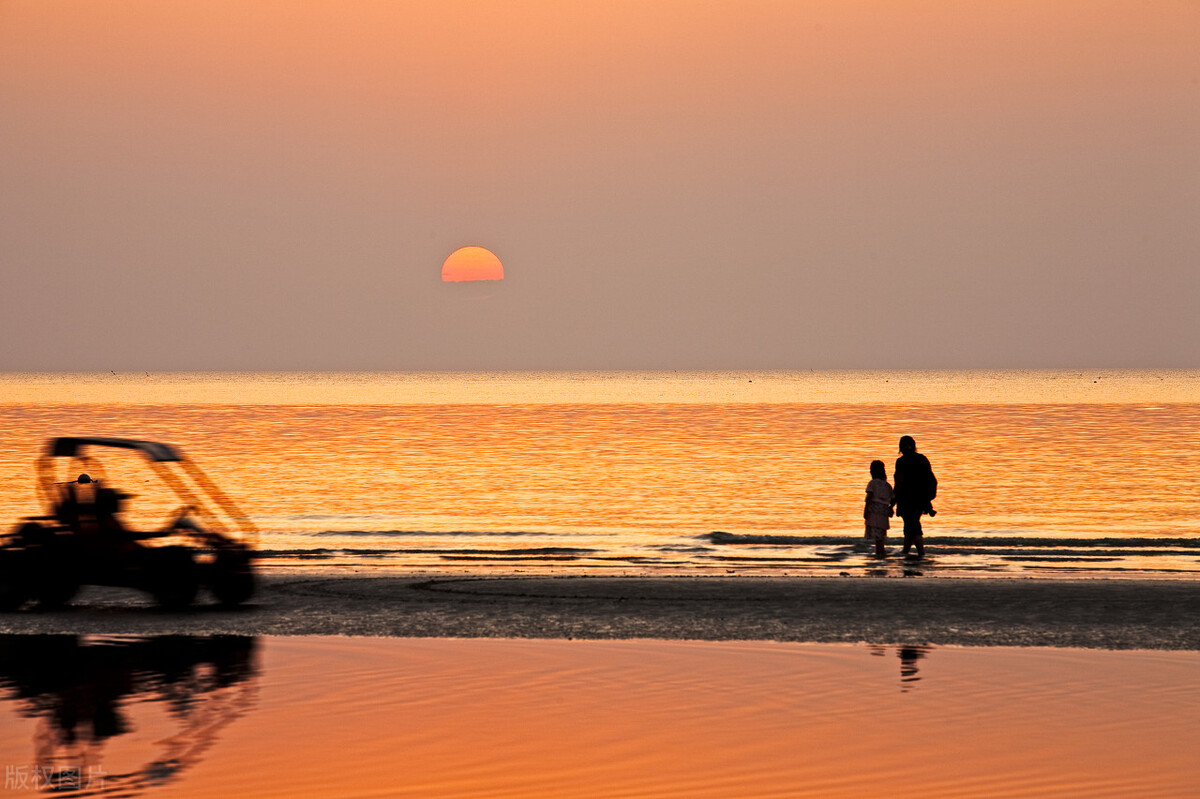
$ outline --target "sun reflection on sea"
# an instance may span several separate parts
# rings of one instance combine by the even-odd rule
[[[576,374],[17,376],[3,377],[0,510],[9,521],[36,512],[30,463],[46,437],[68,433],[161,439],[184,448],[255,517],[269,563],[448,569],[700,569],[775,572],[841,569],[861,563],[861,497],[871,459],[892,462],[900,433],[914,435],[940,477],[939,516],[927,524],[934,570],[1069,574],[1083,571],[1189,573],[1200,570],[1190,476],[1200,472],[1200,448],[1188,431],[1200,429],[1200,375],[1189,373],[1071,373],[873,373],[660,373]],[[174,509],[140,483],[120,487],[139,495],[131,504],[138,523],[153,527]]]

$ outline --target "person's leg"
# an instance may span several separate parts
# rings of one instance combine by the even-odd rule
[[[903,521],[903,525],[904,543],[902,551],[902,555],[908,555],[912,547],[916,545],[919,556],[923,554],[923,548],[922,531],[920,519],[920,515],[907,514],[902,517]]]
[[[911,521],[912,527],[912,543],[915,545],[917,557],[924,557],[923,535],[923,531],[920,514],[912,517]],[[906,520],[906,531],[908,527],[908,520]]]
[[[886,531],[873,526],[868,525],[865,530],[865,537],[868,544],[874,544],[875,558],[881,558],[885,556],[884,543],[886,535]]]

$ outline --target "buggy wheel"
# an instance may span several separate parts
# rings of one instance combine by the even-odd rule
[[[68,603],[79,590],[80,584],[77,565],[73,562],[60,559],[57,552],[46,557],[44,552],[44,557],[34,594],[37,598],[39,607],[43,609],[56,609]]]
[[[189,549],[181,546],[167,546],[146,550],[147,580],[147,588],[162,608],[176,610],[188,607],[194,599],[198,586],[196,565]]]
[[[20,531],[26,542],[26,565],[29,582],[29,595],[36,598],[40,609],[56,609],[69,602],[80,589],[82,565],[76,543],[71,536],[61,536],[34,523],[29,523]]]
[[[246,601],[254,592],[254,578],[249,553],[244,550],[235,549],[219,551],[212,566],[212,575],[209,587],[216,600],[223,606],[234,606]]]
[[[7,548],[0,550],[0,612],[16,611],[30,596],[30,574],[28,553],[20,549]]]

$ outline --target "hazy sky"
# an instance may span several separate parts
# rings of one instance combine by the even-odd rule
[[[1191,0],[783,1],[299,2],[0,0],[0,369],[357,369],[1200,366],[1200,4]],[[488,247],[504,261],[505,279],[491,284],[443,284],[441,262],[464,244]]]

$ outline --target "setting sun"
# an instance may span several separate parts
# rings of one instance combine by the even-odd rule
[[[503,265],[495,254],[486,248],[475,246],[467,246],[454,251],[444,262],[442,268],[442,282],[502,280],[504,276]]]

